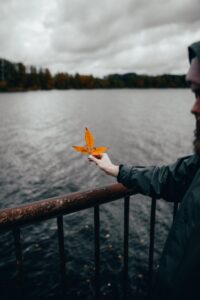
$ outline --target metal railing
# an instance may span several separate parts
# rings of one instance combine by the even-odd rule
[[[66,263],[64,243],[63,215],[93,207],[94,209],[94,244],[95,276],[95,298],[100,300],[100,229],[99,206],[102,204],[107,203],[124,197],[124,224],[123,275],[123,291],[124,299],[127,299],[128,285],[128,267],[129,255],[128,251],[129,239],[129,212],[130,196],[134,194],[134,190],[130,190],[119,184],[114,184],[104,187],[98,188],[83,192],[78,192],[58,197],[43,200],[13,208],[9,208],[0,210],[0,231],[5,231],[12,230],[14,238],[16,261],[17,276],[16,280],[20,291],[24,290],[22,286],[23,267],[22,250],[20,232],[20,227],[40,221],[52,218],[57,218],[57,227],[60,263],[61,282],[64,296],[66,292],[65,277],[66,279]],[[148,272],[149,282],[149,294],[151,291],[153,274],[154,252],[154,239],[156,210],[156,200],[152,198],[151,202],[149,246]],[[178,205],[179,204],[175,203],[173,217],[175,215]]]

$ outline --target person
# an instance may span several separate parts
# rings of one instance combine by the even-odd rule
[[[178,159],[174,164],[160,167],[138,167],[123,165],[116,165],[112,163],[108,155],[104,153],[99,160],[93,156],[89,156],[89,160],[95,163],[101,169],[109,175],[116,177],[118,181],[128,188],[134,188],[135,193],[140,193],[157,199],[160,198],[170,201],[180,201],[181,203],[170,231],[161,256],[154,292],[153,299],[157,299],[161,300],[168,299],[200,299],[200,41],[194,43],[188,47],[190,66],[186,79],[190,88],[194,94],[196,100],[191,110],[196,120],[195,138],[193,143],[194,147],[194,152],[192,155]]]

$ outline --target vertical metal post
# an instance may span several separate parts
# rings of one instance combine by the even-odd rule
[[[128,251],[129,233],[129,215],[130,197],[128,196],[127,195],[124,199],[124,299],[127,299],[128,293]]]
[[[64,241],[63,221],[63,216],[58,216],[57,219],[57,224],[58,240],[59,250],[60,266],[61,282],[63,294],[64,296],[66,293],[66,271],[65,258]]]
[[[100,230],[99,213],[99,205],[95,205],[94,208],[94,228],[95,240],[94,238],[95,246],[95,299],[98,300],[100,299]]]
[[[19,227],[17,227],[13,229],[14,242],[15,248],[16,263],[17,277],[17,287],[19,291],[19,299],[23,299],[22,286],[23,273],[22,256],[21,240],[20,237],[20,231]]]
[[[155,225],[156,207],[156,199],[152,198],[151,203],[151,208],[150,225],[150,237],[149,254],[149,295],[151,296],[152,291],[153,275],[153,269],[154,251],[154,245],[155,229]]]

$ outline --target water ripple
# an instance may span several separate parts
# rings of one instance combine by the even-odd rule
[[[110,155],[115,163],[124,163],[134,165],[147,165],[171,163],[180,155],[186,155],[192,151],[192,138],[194,122],[189,112],[193,99],[187,90],[100,90],[94,91],[33,92],[14,94],[0,94],[0,208],[10,207],[55,196],[96,187],[115,182],[113,178],[108,177],[100,171],[84,157],[72,150],[72,145],[84,145],[84,128],[88,126],[95,135],[96,145],[108,145]],[[26,288],[27,299],[53,299],[60,294],[58,250],[56,220],[50,220],[25,227],[22,231],[23,249],[25,266]],[[65,247],[67,264],[68,299],[91,299],[94,295],[94,276],[93,245],[94,241],[93,208],[64,217]],[[121,293],[120,276],[122,270],[123,226],[123,201],[121,200],[101,206],[101,259],[102,293],[108,296]],[[147,269],[150,199],[137,195],[131,198],[130,217],[130,278],[132,279],[131,292],[133,292],[139,276],[145,276]],[[14,249],[10,234],[5,234],[1,236],[0,263],[0,277],[3,287],[2,296],[4,293],[11,277],[14,285]],[[165,238],[171,224],[171,206],[160,200],[158,204],[157,218],[155,258],[158,262]]]

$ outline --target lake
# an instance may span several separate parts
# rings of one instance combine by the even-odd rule
[[[115,179],[107,176],[93,164],[88,162],[87,158],[72,149],[72,145],[84,145],[85,126],[89,128],[95,137],[96,146],[101,145],[109,147],[109,155],[115,164],[147,165],[159,165],[173,163],[178,158],[192,153],[193,130],[195,126],[194,117],[189,113],[194,100],[190,91],[186,89],[160,89],[138,90],[124,89],[122,90],[80,90],[14,93],[0,94],[0,208],[12,207],[46,198],[52,197],[114,183]],[[57,299],[60,294],[59,266],[56,227],[56,220],[53,219],[22,228],[22,243],[24,262],[25,292],[28,299]],[[65,244],[67,263],[68,299],[93,299],[94,294],[93,227],[93,208],[64,217]],[[101,285],[102,299],[121,299],[121,291],[120,278],[122,270],[123,228],[122,199],[101,206]],[[131,197],[130,216],[130,297],[134,293],[139,277],[147,275],[150,198],[139,195]],[[11,291],[10,286],[15,284],[15,260],[13,242],[11,233],[0,233],[0,283],[2,299],[13,299],[16,290]],[[172,208],[170,204],[159,200],[157,210],[155,263],[158,262],[166,236],[171,224],[171,216]]]

